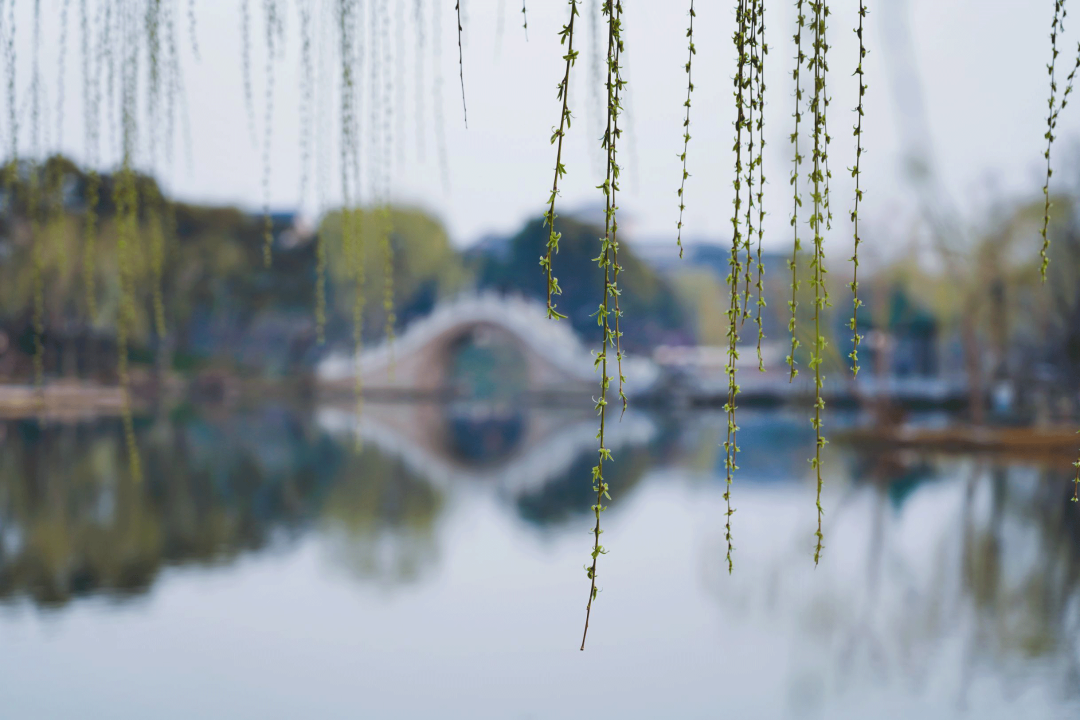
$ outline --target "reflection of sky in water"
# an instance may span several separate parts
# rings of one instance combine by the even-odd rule
[[[495,459],[462,452],[461,418],[487,428],[496,416],[457,407],[445,417],[368,407],[369,421],[385,415],[381,435],[362,426],[363,447],[356,451],[350,418],[323,412],[318,421],[275,407],[219,419],[180,414],[141,433],[149,468],[146,486],[134,489],[116,474],[124,459],[116,426],[38,430],[8,424],[0,475],[0,718],[238,718],[585,718],[732,717],[759,718],[1060,718],[1078,714],[1080,525],[1060,483],[1031,468],[982,466],[970,459],[866,458],[828,445],[826,552],[821,568],[812,568],[813,490],[805,458],[813,442],[800,415],[744,413],[740,470],[734,491],[735,574],[725,573],[720,439],[723,414],[669,417],[628,414],[614,434],[613,502],[606,516],[599,596],[586,654],[577,651],[586,596],[592,420],[589,414],[537,411],[514,419],[519,445],[500,441]]]

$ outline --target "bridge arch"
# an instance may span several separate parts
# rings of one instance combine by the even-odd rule
[[[358,367],[366,394],[395,394],[452,397],[456,390],[452,383],[454,350],[465,342],[493,342],[513,350],[524,366],[521,370],[526,391],[535,394],[571,394],[594,393],[598,378],[593,355],[580,341],[567,322],[549,320],[542,304],[519,297],[484,293],[462,295],[438,305],[431,314],[410,324],[392,344],[383,343],[365,351],[357,358],[345,355],[331,356],[319,367],[319,377],[324,384],[352,386]],[[632,389],[640,392],[652,384],[657,374],[655,367],[649,360],[625,358],[623,368]]]

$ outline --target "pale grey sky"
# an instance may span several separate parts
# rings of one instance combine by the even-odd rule
[[[552,177],[554,150],[548,141],[559,112],[554,90],[562,71],[557,32],[568,16],[568,4],[558,0],[528,0],[529,40],[524,40],[519,0],[464,0],[466,35],[464,57],[469,127],[462,120],[453,0],[440,0],[442,103],[450,180],[447,192],[440,179],[434,124],[433,0],[424,0],[427,42],[425,70],[423,160],[419,156],[413,15],[416,0],[388,0],[395,23],[400,2],[405,23],[404,112],[405,143],[393,152],[392,196],[428,208],[445,222],[455,243],[466,244],[489,232],[511,232],[543,210]],[[905,0],[937,165],[945,188],[971,216],[997,198],[1024,199],[1040,194],[1052,0]],[[630,237],[674,240],[685,77],[687,0],[625,0],[629,127],[623,143],[623,209]],[[195,0],[200,59],[196,62],[187,41],[186,2],[179,3],[190,131],[190,165],[180,153],[167,182],[181,198],[259,208],[262,203],[261,149],[248,136],[241,68],[240,0]],[[697,7],[695,75],[685,236],[718,239],[728,236],[730,204],[734,3],[698,0]],[[895,21],[896,0],[869,0],[865,171],[867,239],[894,242],[911,225],[913,202],[904,180],[899,116],[881,24]],[[768,3],[767,113],[767,246],[789,245],[790,173],[794,0]],[[834,0],[831,4],[830,111],[835,227],[828,241],[838,254],[849,245],[848,211],[854,189],[847,169],[855,153],[850,128],[854,120],[857,0]],[[298,2],[287,2],[285,57],[276,64],[271,201],[275,208],[297,207],[300,187]],[[578,45],[583,51],[572,77],[574,121],[564,153],[568,171],[559,205],[568,210],[599,201],[598,124],[590,98],[590,11],[586,5],[578,22]],[[78,3],[74,2],[67,57],[63,148],[79,158],[83,149]],[[56,95],[60,0],[42,0],[45,11],[42,67],[50,98]],[[252,1],[255,116],[261,138],[265,81],[261,3]],[[31,2],[19,2],[20,83],[26,84]],[[338,131],[336,111],[322,111],[317,125],[324,156],[332,158]],[[1061,116],[1059,160],[1080,126],[1076,105]],[[1078,33],[1069,32],[1062,41],[1062,66],[1072,66]],[[324,184],[336,200],[338,169],[324,169]],[[336,83],[335,65],[328,64],[320,89]],[[329,34],[315,38],[320,49],[335,42]],[[503,15],[501,44],[496,29]]]

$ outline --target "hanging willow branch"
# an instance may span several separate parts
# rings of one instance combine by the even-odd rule
[[[243,89],[249,136],[254,146],[256,142],[254,98],[252,82],[251,53],[251,15],[250,0],[241,0],[241,44],[242,66]]]
[[[280,31],[280,20],[278,16],[277,0],[264,0],[265,27],[267,48],[266,63],[266,82],[265,115],[263,145],[263,180],[263,258],[265,267],[270,268],[272,261],[273,235],[273,226],[270,210],[270,190],[272,147],[272,132],[274,101],[274,63],[276,55],[276,40]]]
[[[571,113],[568,105],[570,72],[576,61],[579,52],[573,49],[573,36],[575,20],[578,16],[577,0],[569,0],[570,16],[568,23],[559,31],[560,44],[567,46],[567,51],[563,58],[565,62],[564,76],[557,87],[557,98],[562,102],[558,129],[554,129],[550,141],[557,146],[556,160],[553,184],[544,218],[545,224],[549,229],[545,256],[541,258],[540,264],[546,273],[547,283],[547,315],[549,319],[563,319],[567,316],[558,313],[552,297],[561,293],[557,279],[552,272],[553,255],[557,254],[561,234],[555,230],[555,204],[559,191],[558,186],[560,178],[566,174],[566,169],[562,161],[563,140],[571,122]]]
[[[1071,502],[1076,502],[1080,501],[1080,458],[1072,464],[1076,469],[1076,475],[1074,481],[1074,495]],[[1077,434],[1080,434],[1079,430]]]
[[[9,114],[10,163],[6,172],[5,183],[8,187],[14,209],[14,193],[10,191],[14,186],[17,178],[18,164],[18,114],[16,94],[16,54],[15,47],[16,23],[15,4],[14,0],[8,0],[7,39],[5,50],[7,73],[7,98]]]
[[[31,163],[29,177],[29,211],[31,219],[32,265],[32,284],[33,304],[32,317],[34,354],[33,361],[34,384],[39,390],[43,390],[44,378],[44,352],[43,337],[45,329],[44,320],[44,311],[43,246],[45,241],[41,217],[43,211],[42,206],[39,172],[35,161]],[[43,402],[44,396],[39,394],[39,401]]]
[[[728,328],[727,332],[728,348],[725,370],[728,378],[728,395],[724,408],[727,415],[727,432],[724,444],[725,456],[726,490],[723,496],[727,507],[725,514],[725,539],[727,543],[727,560],[729,573],[733,571],[733,537],[731,527],[731,518],[735,511],[731,503],[731,490],[735,472],[738,468],[736,462],[739,449],[737,443],[736,400],[739,390],[736,378],[737,369],[740,314],[740,301],[739,286],[741,267],[740,253],[743,243],[741,224],[743,128],[749,128],[746,110],[745,87],[749,61],[747,50],[747,36],[749,32],[749,13],[746,0],[739,0],[736,15],[737,30],[733,37],[738,59],[738,68],[734,83],[734,95],[737,114],[735,124],[735,141],[733,147],[735,158],[733,213],[731,219],[733,234],[727,281],[729,287]]]
[[[396,320],[394,309],[394,252],[391,240],[392,226],[392,217],[390,212],[391,160],[390,148],[392,144],[392,113],[393,103],[392,92],[393,72],[395,65],[390,34],[390,23],[389,8],[384,6],[382,20],[384,63],[383,61],[384,82],[383,86],[384,124],[384,143],[382,183],[381,193],[382,199],[378,221],[378,232],[379,244],[383,259],[383,294],[384,332],[391,361],[388,365],[388,371],[392,376],[394,365],[393,356],[394,327]]]
[[[687,32],[688,44],[688,59],[685,65],[685,71],[687,75],[687,95],[684,105],[686,110],[683,124],[684,130],[683,136],[684,147],[680,157],[682,164],[682,178],[678,192],[679,204],[679,218],[677,226],[677,244],[679,248],[679,257],[683,258],[683,245],[681,239],[681,232],[683,225],[683,215],[685,208],[684,190],[689,174],[687,170],[687,155],[688,145],[691,138],[689,131],[690,121],[691,96],[694,88],[692,78],[692,61],[696,51],[693,40],[693,21],[696,16],[694,8],[694,1],[691,0],[689,12],[690,20]]]
[[[433,107],[435,131],[439,166],[441,179],[444,192],[449,192],[450,186],[449,163],[447,157],[447,147],[445,133],[444,104],[443,106],[444,95],[443,91],[444,83],[442,70],[441,3],[436,0],[432,7],[432,52],[434,79],[432,88],[433,94]]]
[[[365,50],[370,51],[368,76],[369,112],[369,129],[366,133],[369,141],[368,178],[372,206],[377,207],[382,180],[383,164],[386,158],[387,145],[383,135],[385,128],[381,122],[382,96],[381,81],[384,62],[381,47],[384,37],[379,31],[380,25],[381,11],[385,9],[385,0],[370,3],[371,9],[369,18],[370,32],[367,47],[361,46],[358,51],[362,62]],[[357,201],[355,205],[358,209],[362,204],[360,200],[360,178],[358,169],[356,183]],[[357,129],[357,156],[359,153],[359,138],[364,135]],[[358,96],[364,96],[361,90]]]
[[[757,334],[756,354],[759,372],[765,372],[762,351],[763,332],[762,313],[766,303],[764,296],[764,267],[762,261],[762,247],[765,215],[764,202],[764,188],[765,180],[763,158],[765,143],[764,131],[765,81],[765,57],[768,52],[768,46],[765,41],[765,0],[756,0],[758,25],[753,30],[757,36],[758,51],[756,57],[757,66],[755,74],[758,85],[756,92],[758,100],[758,116],[756,129],[758,133],[758,180],[757,199],[758,217],[756,259],[757,271],[756,293],[757,293],[755,322]]]
[[[146,10],[145,25],[147,38],[148,68],[148,85],[147,108],[149,116],[149,124],[150,162],[152,166],[157,160],[157,145],[160,123],[158,115],[161,105],[161,53],[162,49],[161,34],[161,9],[160,0],[152,0]]]
[[[165,312],[162,288],[166,241],[165,222],[162,213],[165,200],[159,193],[155,192],[144,198],[146,206],[150,238],[150,259],[152,278],[152,303],[154,314],[154,328],[160,343],[166,336]]]
[[[614,334],[618,380],[618,392],[621,403],[621,413],[626,413],[628,401],[625,391],[626,380],[622,369],[623,353],[621,349],[621,324],[622,312],[620,303],[621,291],[618,285],[618,279],[622,268],[618,260],[619,245],[616,195],[619,188],[619,179],[621,168],[617,161],[616,144],[622,133],[619,124],[619,117],[622,111],[621,100],[626,83],[622,76],[622,67],[621,58],[624,47],[622,37],[622,10],[621,1],[616,3],[614,89],[611,99],[611,132],[608,152],[610,156],[610,194],[608,211],[605,215],[610,214],[610,240],[611,260],[608,264],[611,271],[611,284],[609,292],[614,305]]]
[[[122,53],[120,68],[122,165],[114,183],[113,201],[116,208],[117,260],[119,275],[120,302],[117,314],[117,335],[118,369],[122,398],[121,412],[131,476],[134,481],[140,482],[142,476],[138,447],[135,439],[130,397],[130,384],[128,350],[130,336],[134,332],[136,316],[135,296],[134,247],[138,239],[138,195],[132,161],[135,145],[136,99],[138,80],[138,45],[135,32],[137,23],[129,11],[117,17]]]
[[[88,0],[80,0],[80,17],[82,29],[81,43],[83,74],[84,129],[87,158],[90,167],[87,174],[85,195],[86,209],[83,233],[83,279],[86,301],[86,316],[92,324],[97,316],[95,277],[95,251],[98,217],[97,213],[100,200],[100,178],[97,171],[100,103],[98,85],[91,42],[92,32],[89,19]]]
[[[315,85],[315,75],[313,55],[312,23],[311,6],[307,3],[300,3],[301,65],[299,78],[300,86],[300,158],[301,166],[299,201],[303,203],[307,195],[309,180],[309,172],[312,159],[313,126],[315,115],[314,101]]]
[[[384,203],[382,213],[382,228],[380,234],[380,247],[383,257],[383,292],[384,330],[388,350],[391,357],[391,361],[388,366],[388,371],[393,373],[393,345],[395,338],[395,332],[396,316],[394,308],[394,252],[392,240],[392,218],[388,203]]]
[[[64,111],[66,95],[66,77],[68,33],[68,23],[70,0],[62,0],[60,15],[60,25],[59,48],[57,86],[55,112],[57,133],[56,138],[56,148],[63,148]],[[151,7],[156,7],[152,2]]]
[[[814,557],[815,565],[819,562],[823,546],[821,493],[823,486],[821,467],[821,450],[827,442],[822,433],[822,412],[825,405],[822,394],[823,380],[821,369],[826,342],[821,332],[821,311],[829,305],[825,274],[823,223],[827,224],[828,192],[827,149],[829,138],[825,128],[825,117],[827,105],[826,86],[827,60],[826,21],[829,11],[823,0],[811,0],[809,4],[813,15],[813,54],[809,66],[814,76],[814,92],[810,107],[814,118],[814,146],[810,179],[813,186],[813,213],[810,219],[810,225],[813,232],[814,255],[811,265],[814,294],[814,324],[815,340],[809,364],[814,373],[815,397],[812,425],[815,431],[815,455],[810,461],[816,475],[817,485],[817,497],[816,501],[818,524]]]
[[[96,171],[90,170],[87,175],[86,192],[85,198],[86,206],[83,234],[83,279],[87,305],[86,312],[89,320],[92,324],[97,316],[96,289],[95,249],[97,233],[97,207],[100,201],[100,177]]]
[[[149,147],[149,163],[152,171],[156,169],[161,128],[164,124],[161,120],[163,79],[163,72],[168,70],[167,57],[163,63],[163,50],[168,51],[162,41],[162,30],[169,31],[168,18],[163,16],[161,0],[150,0],[145,15],[145,25],[148,65],[147,110],[149,125],[148,133]]]
[[[395,44],[398,55],[394,66],[396,73],[393,81],[396,95],[395,103],[398,109],[396,116],[398,130],[396,147],[397,153],[397,162],[399,166],[404,166],[406,157],[406,145],[405,141],[406,133],[406,87],[405,72],[407,63],[406,58],[405,26],[405,14],[404,3],[400,2],[396,5],[395,20]]]
[[[152,0],[146,10],[146,20],[149,83],[147,107],[150,123],[149,136],[151,165],[156,165],[160,122],[162,81],[163,67],[167,72],[168,64],[162,62],[163,43],[161,37],[162,28],[171,35],[172,29],[168,17],[163,17],[161,0]],[[144,193],[143,201],[149,227],[149,242],[154,326],[160,349],[166,334],[165,313],[162,286],[163,281],[166,239],[162,212],[166,202],[155,184],[153,188]]]
[[[340,216],[342,253],[348,274],[354,285],[353,324],[354,358],[355,365],[354,392],[357,419],[362,411],[363,389],[360,362],[364,308],[365,269],[363,252],[363,234],[358,226],[360,221],[352,199],[354,191],[358,194],[360,181],[358,116],[355,105],[359,70],[353,65],[358,61],[353,42],[354,35],[363,35],[357,28],[362,15],[355,0],[338,0],[338,25],[341,71],[340,113],[341,117],[340,136],[340,159],[342,206]],[[323,288],[318,292],[325,293],[325,276],[326,252],[325,247],[316,251],[320,256],[316,261],[321,265],[320,278]],[[376,23],[377,4],[372,3],[372,39],[377,38]],[[372,71],[376,69],[376,46],[372,43]],[[372,131],[373,142],[377,142],[377,127],[373,122]],[[372,82],[372,93],[376,93],[377,85]],[[325,298],[322,302],[325,314]]]
[[[388,13],[387,0],[379,0],[371,3],[369,39],[370,59],[369,77],[370,113],[368,172],[372,211],[368,213],[361,212],[359,171],[356,180],[358,198],[351,211],[354,236],[354,280],[356,287],[354,298],[354,332],[356,388],[356,416],[360,417],[363,403],[360,359],[363,339],[363,323],[367,299],[365,286],[367,269],[366,244],[369,234],[374,236],[377,248],[381,242],[383,211],[383,182],[390,156],[390,125],[384,119],[386,97],[383,88],[384,73],[390,73],[384,47],[389,42],[382,18]],[[357,131],[357,144],[361,134]],[[364,50],[361,46],[361,58]]]
[[[416,88],[415,105],[415,128],[417,147],[417,157],[421,163],[425,162],[425,109],[424,96],[425,84],[424,63],[426,44],[424,17],[424,0],[415,0],[414,11],[414,26],[416,33],[416,41],[415,84]]]
[[[523,24],[523,28],[525,35],[526,40],[528,43],[528,28],[527,19],[526,0],[523,0],[522,5]]]
[[[379,78],[380,86],[373,88],[373,92],[382,91],[379,99],[374,108],[381,108],[383,126],[381,144],[381,162],[378,169],[380,173],[378,181],[385,201],[389,186],[394,147],[397,143],[393,131],[393,87],[395,64],[390,29],[390,10],[388,0],[380,0],[380,22],[379,26],[381,59]]]
[[[129,339],[134,327],[135,318],[134,291],[134,278],[132,253],[137,234],[137,197],[134,173],[126,160],[114,184],[114,202],[117,214],[117,257],[121,298],[117,319],[118,374],[121,388],[122,406],[121,411],[129,462],[129,468],[132,478],[138,482],[141,478],[141,465],[134,431],[130,395],[130,382],[128,352]]]
[[[759,99],[756,94],[758,89],[757,76],[758,65],[757,58],[758,51],[756,35],[758,0],[747,0],[744,15],[744,41],[746,49],[746,69],[744,83],[747,95],[747,105],[748,111],[746,119],[747,149],[748,160],[745,179],[747,195],[745,222],[746,229],[743,244],[745,259],[742,266],[744,286],[739,328],[750,316],[750,300],[753,259],[751,246],[755,233],[754,223],[756,219],[754,185],[758,159],[755,153],[755,113],[758,108]]]
[[[190,44],[194,58],[200,61],[200,50],[199,48],[195,6],[196,0],[189,0],[188,5],[188,20]],[[302,8],[307,3],[301,3]]]
[[[463,49],[462,38],[463,28],[461,18],[461,1],[457,0],[455,8],[457,19],[457,27],[459,55],[459,76],[461,87],[464,122],[467,129],[467,111],[465,89],[463,75]]]
[[[351,229],[353,248],[353,280],[355,287],[353,315],[353,331],[355,366],[354,390],[356,418],[360,418],[363,407],[363,382],[361,362],[361,354],[363,347],[363,320],[366,302],[365,289],[366,273],[364,239],[366,234],[356,227],[362,220],[357,210],[346,207],[343,211],[343,218],[347,218]],[[360,435],[357,433],[357,443],[360,444]]]
[[[601,241],[601,251],[596,260],[604,272],[603,297],[598,309],[597,320],[602,330],[601,348],[595,359],[595,367],[601,370],[600,395],[595,404],[600,420],[597,437],[599,443],[597,464],[592,469],[593,490],[596,494],[596,501],[592,508],[595,516],[594,539],[590,565],[585,567],[590,586],[581,650],[585,647],[592,604],[598,593],[596,584],[598,556],[608,552],[600,543],[600,515],[607,508],[602,504],[605,499],[610,500],[609,487],[603,476],[604,462],[614,460],[606,444],[607,394],[611,379],[608,373],[610,349],[615,348],[619,375],[619,392],[625,411],[626,401],[622,386],[621,355],[618,325],[620,312],[618,303],[617,218],[616,194],[620,170],[617,160],[618,118],[621,109],[620,98],[624,85],[621,75],[620,56],[622,49],[621,29],[622,2],[606,1],[602,11],[608,20],[607,80],[607,123],[601,145],[606,155],[606,176],[601,188],[605,196],[605,234]],[[611,319],[613,314],[615,319],[613,330]]]
[[[1054,13],[1050,35],[1052,55],[1051,61],[1047,66],[1051,90],[1048,105],[1047,131],[1044,136],[1047,142],[1047,147],[1044,153],[1047,167],[1043,190],[1044,196],[1044,216],[1041,234],[1043,242],[1040,252],[1041,265],[1040,274],[1042,281],[1046,282],[1046,271],[1049,264],[1049,252],[1050,241],[1048,232],[1050,204],[1049,185],[1052,174],[1051,155],[1059,114],[1067,104],[1068,97],[1072,90],[1076,69],[1080,64],[1080,46],[1078,46],[1077,64],[1069,75],[1060,107],[1057,105],[1056,62],[1059,52],[1057,48],[1057,35],[1064,30],[1064,20],[1067,14],[1064,0],[1055,0]]]
[[[859,11],[859,23],[855,31],[859,40],[859,60],[855,74],[858,78],[859,92],[857,109],[857,121],[853,133],[857,141],[856,158],[851,173],[855,181],[855,199],[851,217],[854,229],[854,251],[851,259],[853,264],[853,277],[850,287],[853,297],[853,313],[849,326],[852,332],[852,350],[848,357],[852,360],[853,376],[857,377],[859,370],[858,350],[862,337],[858,331],[858,311],[862,304],[858,294],[859,247],[862,241],[859,232],[859,205],[863,198],[863,191],[860,184],[861,176],[860,163],[863,152],[862,137],[862,123],[864,115],[864,98],[867,88],[864,77],[863,62],[867,53],[864,41],[864,20],[868,12],[865,5],[864,0],[860,0]]]
[[[167,41],[165,70],[168,74],[165,83],[166,87],[165,120],[165,160],[171,165],[173,158],[177,103],[186,106],[186,99],[180,64],[179,44],[177,40],[176,22],[171,4],[166,4],[166,37]],[[184,132],[185,150],[190,164],[192,150],[189,120],[185,106],[184,108],[183,124]],[[170,217],[174,215],[174,203],[167,200],[166,205]],[[175,237],[171,232],[166,235],[170,238]]]
[[[606,62],[606,44],[602,38],[601,25],[601,17],[604,1],[588,3],[588,18],[587,43],[578,42],[580,46],[588,45],[588,76],[585,84],[588,88],[587,109],[587,118],[589,125],[585,133],[591,138],[602,138],[605,131],[605,83],[603,66]],[[590,165],[598,175],[605,170],[605,155],[600,144],[589,147]]]
[[[32,282],[33,302],[32,321],[34,336],[34,351],[33,362],[35,386],[43,390],[44,368],[44,349],[43,345],[44,323],[43,237],[41,216],[43,211],[43,205],[37,164],[41,157],[40,128],[41,98],[40,61],[41,9],[39,0],[35,0],[33,7],[32,63],[31,72],[31,113],[32,159],[30,167],[29,198],[29,210],[31,218],[32,250]],[[39,403],[44,404],[44,393],[39,395]]]
[[[800,124],[802,116],[802,104],[801,71],[807,58],[802,50],[802,35],[805,28],[804,0],[797,0],[796,7],[797,19],[796,32],[793,38],[796,46],[795,67],[793,71],[793,78],[795,86],[794,132],[789,136],[794,149],[793,167],[789,182],[793,189],[793,209],[790,224],[793,229],[793,249],[789,267],[791,271],[791,298],[789,302],[790,316],[788,327],[791,339],[790,354],[786,357],[789,368],[789,382],[793,382],[798,373],[796,357],[796,353],[800,344],[796,332],[799,282],[797,268],[798,256],[801,249],[798,215],[799,209],[802,205],[800,168],[803,158],[799,152]]]

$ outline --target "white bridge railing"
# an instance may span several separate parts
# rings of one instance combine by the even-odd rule
[[[484,323],[499,327],[516,337],[525,347],[551,364],[570,379],[585,381],[598,380],[598,372],[594,366],[594,351],[584,346],[568,321],[548,320],[544,304],[517,296],[506,296],[491,292],[463,294],[439,303],[432,313],[413,322],[390,345],[385,341],[361,353],[359,367],[363,373],[375,372],[388,366],[394,358],[406,357],[457,328]],[[631,390],[640,391],[652,386],[659,374],[655,364],[649,359],[624,356],[623,371]],[[357,365],[352,355],[336,354],[321,362],[318,372],[320,379],[332,381],[354,377]],[[616,377],[613,367],[609,372]]]

